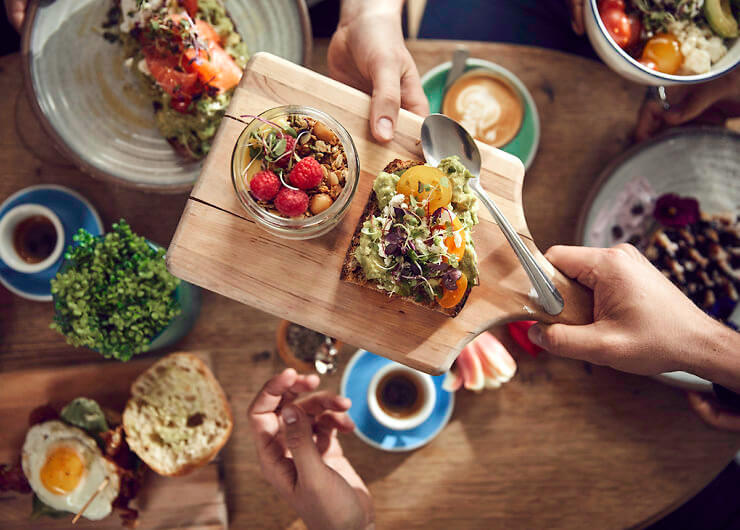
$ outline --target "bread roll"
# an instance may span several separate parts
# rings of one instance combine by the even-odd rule
[[[159,474],[167,476],[178,476],[186,474],[211,461],[228,440],[233,427],[233,418],[230,406],[220,385],[204,362],[193,354],[177,353],[163,358],[138,377],[132,385],[130,398],[123,413],[123,423],[129,447],[152,469]]]

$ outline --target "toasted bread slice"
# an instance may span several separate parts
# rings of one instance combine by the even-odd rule
[[[364,222],[371,217],[380,213],[374,191],[369,198],[364,211],[359,220],[343,263],[340,278],[344,281],[378,291],[387,295],[388,293],[377,287],[375,283],[367,279],[361,267],[354,258],[354,254],[359,244],[361,230]],[[451,308],[443,308],[434,301],[427,301],[419,302],[412,298],[393,294],[391,296],[444,314],[454,318],[464,307],[473,285],[468,285],[466,292],[461,301],[455,306]],[[415,161],[403,161],[399,159],[395,159],[384,168],[385,173],[394,173],[405,170],[412,167],[423,163]]]
[[[229,439],[233,426],[233,418],[230,406],[220,385],[204,362],[193,354],[177,353],[163,358],[138,377],[132,385],[130,398],[123,413],[123,424],[129,446],[149,467],[159,474],[167,476],[180,476],[190,472],[212,460]]]

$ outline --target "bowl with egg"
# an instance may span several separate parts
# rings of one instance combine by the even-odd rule
[[[585,7],[584,20],[587,35],[596,52],[605,63],[617,73],[634,82],[646,85],[663,86],[704,82],[720,77],[740,64],[740,44],[738,36],[739,3],[733,0],[588,0]]]
[[[533,98],[523,82],[510,71],[494,63],[476,58],[467,58],[465,72],[445,91],[447,77],[451,67],[451,61],[436,66],[422,76],[422,85],[430,105],[430,111],[442,113],[458,121],[478,140],[503,150],[520,158],[527,169],[532,164],[539,144],[540,130],[539,115]]]

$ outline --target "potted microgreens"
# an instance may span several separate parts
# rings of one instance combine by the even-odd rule
[[[106,357],[126,361],[134,355],[168,346],[183,337],[193,325],[199,309],[199,294],[195,287],[172,276],[166,269],[163,248],[134,233],[125,220],[113,224],[111,232],[97,237],[82,229],[74,237],[76,244],[68,249],[60,271],[51,282],[51,290],[54,298],[55,314],[51,327],[65,336],[68,343],[76,347],[84,346],[94,350]]]

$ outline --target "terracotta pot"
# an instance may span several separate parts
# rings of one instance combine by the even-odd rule
[[[313,363],[304,361],[296,357],[292,349],[288,344],[287,339],[287,332],[288,328],[292,323],[286,320],[282,320],[279,325],[276,334],[276,338],[278,353],[280,357],[287,366],[293,368],[300,373],[316,373]],[[342,347],[342,342],[336,341],[335,346],[338,350]]]

